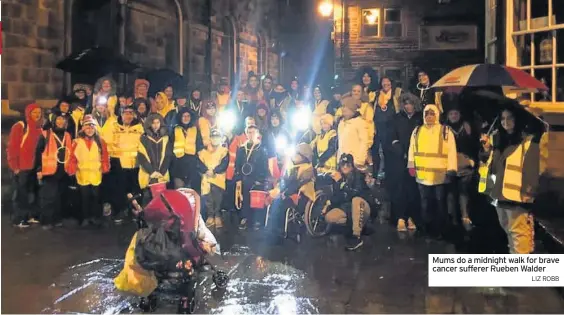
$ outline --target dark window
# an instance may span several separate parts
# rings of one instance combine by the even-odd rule
[[[401,9],[385,9],[384,30],[384,37],[401,37],[403,32],[401,14]]]

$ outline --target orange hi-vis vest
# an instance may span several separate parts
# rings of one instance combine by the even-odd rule
[[[102,148],[99,147],[97,141],[92,141],[90,149],[83,138],[75,139],[76,146],[74,151],[74,155],[77,161],[77,168],[76,175],[77,183],[81,186],[86,186],[90,185],[97,186],[101,184],[102,178],[102,156],[101,152]]]
[[[54,132],[50,131],[42,131],[43,135],[47,142],[45,149],[42,154],[42,166],[41,173],[45,176],[53,175],[56,173],[58,164],[64,164],[65,167],[70,157],[71,144],[72,145],[70,134],[67,132],[65,132],[62,140],[58,138]],[[58,150],[65,150],[65,156],[64,161],[58,161]],[[57,143],[61,145],[58,149]]]

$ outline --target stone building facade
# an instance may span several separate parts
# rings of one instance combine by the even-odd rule
[[[405,86],[412,85],[417,69],[424,69],[430,73],[432,80],[436,80],[446,72],[459,65],[482,62],[482,50],[481,29],[483,29],[483,1],[467,0],[440,1],[436,0],[345,0],[341,1],[334,1],[334,31],[333,36],[335,52],[335,70],[346,80],[352,80],[356,75],[357,69],[366,66],[372,67],[381,76],[386,75]],[[475,29],[475,48],[463,50],[435,49],[426,49],[425,45],[421,46],[421,35],[426,26],[442,26],[447,27],[464,25]]]
[[[2,99],[11,109],[21,110],[25,104],[34,101],[49,103],[63,93],[68,92],[73,83],[84,79],[76,75],[67,75],[54,67],[57,62],[73,52],[88,48],[94,45],[110,47],[147,69],[168,68],[184,75],[192,86],[208,81],[210,67],[214,83],[225,77],[231,82],[246,78],[248,70],[263,74],[268,73],[277,78],[279,71],[279,54],[276,49],[277,37],[276,24],[270,18],[276,10],[277,0],[212,0],[212,35],[211,64],[207,66],[208,9],[206,0],[35,0],[2,0],[2,16],[3,30]],[[134,72],[122,80],[128,86],[137,77]]]

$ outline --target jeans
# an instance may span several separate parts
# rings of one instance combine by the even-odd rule
[[[55,224],[61,221],[62,217],[62,208],[66,198],[68,197],[68,177],[64,175],[62,176],[49,176],[43,177],[39,193],[39,198],[41,210],[41,224],[48,225]]]
[[[100,195],[100,186],[86,185],[88,186],[80,186],[79,184],[78,188],[81,196],[81,213],[80,218],[81,220],[94,219],[100,218],[102,215],[102,211]]]
[[[14,210],[13,217],[13,221],[16,225],[21,221],[37,215],[37,210],[34,204],[36,194],[37,181],[35,173],[31,171],[20,171],[20,173],[15,176],[15,191],[13,197],[13,204]]]
[[[454,225],[459,225],[461,222],[461,218],[469,218],[469,206],[470,193],[472,192],[472,188],[474,188],[473,181],[473,174],[469,174],[461,177],[454,177],[454,181],[448,184],[448,195],[447,199],[448,207],[448,211],[450,215]]]
[[[421,208],[422,220],[424,225],[423,227],[426,232],[432,236],[437,236],[446,234],[448,226],[448,214],[446,197],[447,195],[446,188],[446,184],[430,186],[419,184],[419,189],[421,197]]]

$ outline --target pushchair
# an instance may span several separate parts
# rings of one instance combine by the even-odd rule
[[[226,289],[229,278],[226,273],[217,269],[206,261],[206,254],[202,243],[207,241],[205,231],[209,232],[215,242],[213,235],[206,229],[200,214],[200,198],[194,190],[187,189],[179,190],[164,190],[157,195],[142,209],[135,198],[136,196],[128,195],[137,216],[138,230],[136,235],[135,260],[143,269],[154,272],[157,283],[157,288],[162,284],[168,284],[175,289],[180,298],[178,302],[178,314],[190,314],[194,312],[196,303],[197,277],[205,265],[209,265],[214,273],[212,279],[218,289]],[[157,305],[157,298],[154,291],[146,297],[141,297],[138,307],[145,312],[153,311]]]

